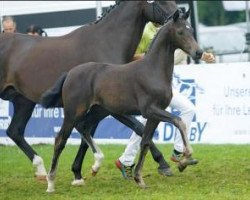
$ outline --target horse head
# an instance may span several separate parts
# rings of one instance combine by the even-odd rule
[[[176,10],[177,10],[177,6],[175,2],[176,1],[156,1],[152,0],[154,1],[139,1],[142,5],[143,13],[147,21],[149,21],[163,25],[166,19]]]
[[[172,42],[175,48],[179,48],[181,49],[188,54],[194,59],[200,59],[202,55],[203,51],[202,51],[194,37],[193,33],[193,29],[190,24],[187,20],[190,14],[190,9],[186,12],[181,12],[180,10],[176,10],[173,15],[168,19],[172,22],[168,23],[172,23],[171,28],[171,32],[170,37],[172,38],[169,38]]]

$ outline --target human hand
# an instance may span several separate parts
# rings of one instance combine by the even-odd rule
[[[215,62],[215,58],[213,54],[211,53],[204,52],[202,55],[201,60],[202,60],[208,63],[212,63]]]

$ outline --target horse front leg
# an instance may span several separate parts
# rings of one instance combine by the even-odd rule
[[[26,155],[32,162],[34,167],[36,167],[36,170],[35,175],[37,179],[42,180],[46,180],[47,175],[43,160],[32,148],[26,141],[24,137],[24,134],[25,128],[32,114],[32,112],[35,106],[35,103],[31,101],[20,95],[16,95],[12,101],[14,108],[14,113],[10,124],[7,130],[7,134],[15,143]]]
[[[153,137],[154,132],[157,127],[159,123],[159,121],[150,119],[148,119],[146,123],[146,124],[143,136],[142,137],[141,145],[141,149],[139,158],[138,163],[135,168],[135,174],[134,179],[139,186],[143,188],[147,187],[146,186],[141,174],[141,170],[142,170],[145,159],[145,157],[148,151],[151,141]]]
[[[173,175],[170,169],[170,167],[168,163],[166,161],[163,155],[160,151],[156,146],[153,141],[150,144],[150,149],[153,159],[159,164],[158,171],[161,174],[165,176],[171,176]],[[124,115],[112,114],[113,117],[133,130],[138,135],[139,135],[141,138],[143,133],[144,127],[145,126],[134,117],[129,115]]]
[[[81,140],[80,146],[78,150],[77,154],[73,163],[71,169],[74,174],[74,179],[71,184],[77,186],[84,185],[84,179],[83,179],[81,174],[82,164],[84,158],[86,154],[87,150],[89,146],[88,145],[82,137]],[[79,132],[78,128],[76,128]]]
[[[60,130],[55,139],[54,150],[54,152],[51,164],[50,170],[47,177],[47,184],[48,182],[47,192],[50,193],[55,191],[55,181],[56,173],[58,162],[59,157],[63,150],[74,126],[73,123],[67,120],[66,116],[65,116],[63,124]]]

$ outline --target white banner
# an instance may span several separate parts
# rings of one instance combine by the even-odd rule
[[[238,11],[245,10],[246,8],[246,1],[223,1],[223,6],[225,10],[230,11]]]
[[[192,127],[189,136],[191,142],[208,143],[233,143],[237,144],[250,143],[250,65],[249,61],[244,63],[216,64],[208,64],[184,66],[175,66],[175,80],[182,93],[190,99],[195,104],[197,112],[195,118],[192,123]],[[167,128],[162,122],[159,129],[160,135],[159,141],[173,141],[174,131],[171,124]]]
[[[0,99],[0,117],[8,117],[9,115],[9,102],[7,101],[3,101],[5,100]]]

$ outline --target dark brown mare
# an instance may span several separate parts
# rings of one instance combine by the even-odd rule
[[[178,9],[165,25],[160,30],[151,45],[150,49],[143,59],[122,65],[91,62],[76,66],[67,75],[64,81],[60,80],[55,86],[54,90],[58,87],[62,89],[62,99],[64,107],[65,118],[61,129],[56,137],[55,144],[54,153],[50,170],[48,174],[48,187],[47,192],[53,192],[57,166],[59,157],[73,128],[78,124],[78,122],[83,120],[91,106],[98,105],[113,113],[116,113],[121,115],[130,114],[134,115],[139,114],[148,119],[144,131],[142,138],[140,157],[135,169],[135,181],[142,187],[146,187],[141,175],[141,170],[154,132],[160,121],[173,123],[180,131],[185,146],[185,150],[184,154],[187,159],[191,155],[192,149],[187,138],[186,126],[182,121],[180,117],[174,116],[165,110],[172,98],[172,78],[174,63],[174,51],[179,48],[186,52],[194,59],[201,59],[202,52],[194,38],[192,29],[190,25],[186,20],[190,13],[180,13]],[[42,105],[55,97],[49,92],[42,99]]]
[[[157,22],[163,24],[169,14],[174,12],[176,8],[175,2],[169,1],[166,2],[162,1],[149,2],[145,1],[124,1],[115,5],[103,18],[95,23],[84,26],[64,36],[50,38],[34,37],[22,34],[0,34],[0,98],[11,101],[14,106],[14,114],[11,122],[7,130],[7,134],[18,146],[34,164],[37,167],[36,176],[46,176],[46,172],[44,166],[42,158],[34,151],[24,138],[24,132],[26,125],[30,118],[35,105],[39,100],[44,91],[51,87],[60,76],[78,64],[85,63],[90,61],[103,62],[110,62],[120,64],[131,61],[142,34],[145,24],[149,21]],[[93,135],[99,121],[110,113],[98,107],[93,107],[94,112],[90,112],[87,119],[76,127],[80,133],[89,132]],[[83,159],[88,146],[82,138],[80,147],[72,167],[76,180],[81,180],[81,168]],[[138,134],[142,134],[143,127],[134,117],[126,116],[112,115],[117,119],[135,130]],[[155,159],[160,163],[160,167],[169,169],[161,153],[156,149],[153,153]],[[62,106],[59,102],[56,106]]]

